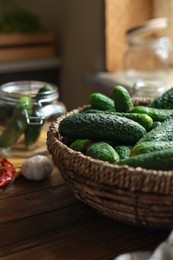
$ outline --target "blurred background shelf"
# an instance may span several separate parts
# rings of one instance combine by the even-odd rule
[[[60,84],[60,79],[61,63],[61,59],[58,57],[54,57],[52,58],[48,58],[24,60],[16,61],[0,62],[0,84],[3,84],[7,82],[18,80],[33,80],[46,81],[55,84],[59,86]]]
[[[47,69],[60,68],[61,64],[61,59],[58,57],[52,57],[54,58],[38,59],[25,60],[15,61],[1,62],[0,65],[0,73],[18,72],[34,70]]]
[[[57,37],[56,33],[52,32],[45,32],[43,33],[1,33],[0,36],[0,62],[13,61],[28,60],[32,59],[47,58],[55,57],[57,53],[58,49],[57,42]]]

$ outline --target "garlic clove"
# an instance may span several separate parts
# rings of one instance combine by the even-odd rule
[[[51,159],[43,155],[36,155],[25,160],[25,161],[22,165],[21,169],[21,173],[26,179],[31,180],[39,181],[49,177],[53,171],[54,165]]]

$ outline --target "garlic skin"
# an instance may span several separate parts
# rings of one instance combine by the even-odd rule
[[[49,177],[54,167],[54,165],[52,161],[47,157],[43,155],[38,155],[34,156],[25,160],[25,161],[22,165],[21,169],[21,173],[26,179],[31,180],[39,181]]]

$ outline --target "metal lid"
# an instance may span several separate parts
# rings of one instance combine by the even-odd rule
[[[150,20],[149,20],[138,26],[132,28],[128,30],[127,30],[126,34],[128,43],[136,43],[141,41],[142,37],[145,37],[157,32],[161,31],[167,28],[168,24],[168,19],[165,17],[160,17],[162,18],[158,18]]]

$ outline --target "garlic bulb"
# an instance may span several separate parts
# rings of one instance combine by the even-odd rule
[[[25,161],[22,165],[21,169],[21,173],[26,179],[30,180],[34,180],[39,181],[49,177],[52,171],[54,166],[52,160],[47,157],[43,155],[37,155],[35,156],[34,156],[25,160]]]

